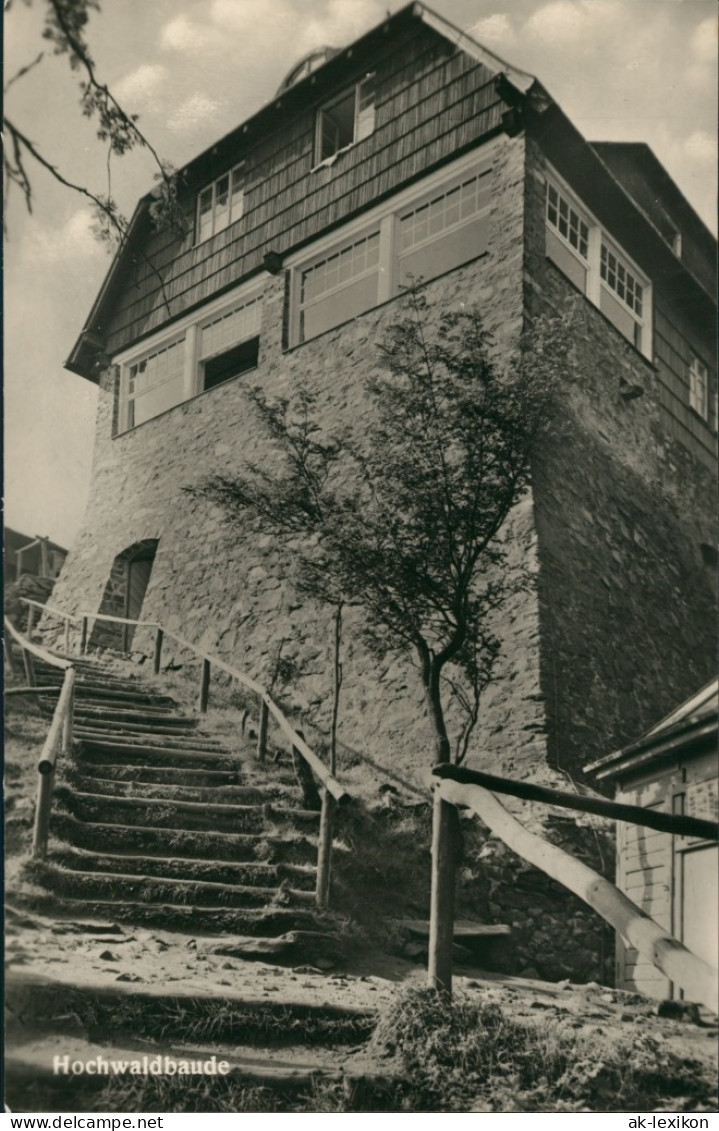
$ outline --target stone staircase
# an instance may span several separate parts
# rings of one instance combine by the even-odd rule
[[[214,736],[178,704],[136,673],[121,676],[101,663],[74,659],[77,673],[74,716],[74,756],[72,765],[62,767],[54,791],[50,850],[47,862],[37,868],[37,876],[48,893],[41,909],[184,930],[272,937],[291,931],[319,931],[324,925],[314,908],[319,813],[302,808],[299,789],[290,766],[260,768],[240,737],[239,752]],[[36,660],[37,685],[61,687],[62,672]],[[56,696],[40,696],[42,712],[50,718]]]
[[[393,1082],[368,1065],[361,1046],[374,1028],[379,1000],[390,991],[383,979],[342,973],[341,943],[332,930],[332,918],[315,907],[318,813],[301,806],[302,791],[288,762],[259,764],[240,732],[235,750],[134,668],[126,673],[90,658],[72,659],[76,669],[72,762],[57,767],[47,860],[32,862],[29,886],[7,894],[6,1069],[8,1102],[14,1111],[199,1110],[268,1111],[311,1110],[318,1083],[383,1096]],[[177,1091],[167,1075],[137,1074],[131,1064],[158,1057],[200,1062],[225,1061],[230,1070],[218,1079],[181,1080]],[[99,1058],[128,1066],[110,1077],[57,1073],[56,1058],[85,1063]],[[36,659],[36,686],[61,689],[62,672]],[[49,691],[37,697],[48,723],[58,696]]]

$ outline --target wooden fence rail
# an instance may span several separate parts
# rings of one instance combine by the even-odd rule
[[[691,952],[606,879],[566,852],[525,828],[488,789],[467,777],[491,777],[450,766],[436,767],[435,822],[452,806],[468,807],[512,850],[578,896],[619,932],[629,945],[634,947],[681,988],[688,1000],[699,1002],[716,1012],[719,992],[718,972]],[[453,922],[436,920],[430,925],[430,985],[451,992]],[[440,877],[438,852],[433,862],[433,882],[449,882],[446,874]],[[443,912],[440,898],[433,893],[432,912],[438,918]],[[504,792],[517,795],[516,784],[494,778],[501,784]],[[551,804],[563,804],[560,791],[543,791],[552,794]],[[573,802],[581,800],[584,808],[597,799],[569,796]],[[627,811],[637,808],[632,806],[613,806]],[[620,819],[635,820],[625,812]],[[643,817],[647,816],[646,810],[639,810]],[[712,822],[697,822],[703,826]],[[449,879],[453,889],[453,874]]]
[[[291,723],[263,686],[246,674],[228,664],[219,657],[153,621],[143,621],[97,613],[85,612],[70,614],[28,599],[21,599],[25,604],[65,620],[66,627],[70,620],[81,621],[80,653],[84,654],[87,648],[90,622],[104,621],[154,630],[155,636],[153,671],[160,673],[162,651],[165,641],[172,640],[183,649],[192,653],[194,659],[200,662],[200,677],[198,707],[203,714],[208,708],[212,670],[222,671],[255,695],[258,701],[258,726],[257,757],[260,762],[264,760],[267,748],[269,720],[271,715],[281,731],[318,780],[322,802],[318,843],[318,865],[315,897],[317,906],[323,909],[328,906],[334,817],[335,806],[348,804],[352,800],[346,790],[309,746],[302,735]]]

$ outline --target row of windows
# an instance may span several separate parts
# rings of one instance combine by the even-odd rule
[[[547,254],[636,347],[647,356],[651,358],[651,285],[622,251],[614,245],[598,223],[572,196],[567,188],[556,179],[547,182],[546,198]]]
[[[483,253],[487,246],[490,203],[490,165],[484,165],[480,170],[449,178],[449,183],[419,197],[415,194],[403,207],[395,201],[378,213],[376,222],[360,234],[328,249],[321,257],[292,266],[292,300],[293,316],[290,332],[291,344],[299,344],[388,300],[417,279],[436,277]]]
[[[314,161],[315,166],[332,159],[337,153],[371,135],[375,130],[376,112],[375,74],[371,74],[316,110],[315,126]],[[245,182],[244,165],[240,164],[201,190],[197,198],[195,236],[195,243],[203,242],[242,218],[244,210]]]
[[[348,235],[317,241],[315,253],[305,251],[289,258],[290,296],[289,344],[294,347],[392,298],[419,278],[432,279],[484,253],[488,243],[491,158],[478,165],[476,156],[462,158],[447,169],[395,197],[345,229]],[[234,301],[215,302],[203,318],[176,330],[172,338],[123,362],[121,428],[131,428],[203,391],[243,373],[257,364],[261,323],[261,296],[246,285]],[[547,253],[635,346],[649,356],[651,348],[651,285],[557,178],[546,186]],[[695,357],[687,374],[689,406],[706,420],[711,410],[708,368]],[[216,185],[212,187],[213,210],[217,199]],[[233,182],[228,174],[223,191]]]
[[[219,311],[212,317],[190,324],[171,341],[121,365],[120,430],[126,430],[135,427],[202,392],[242,374],[257,365],[261,322],[261,296],[256,294],[240,302],[236,301]]]

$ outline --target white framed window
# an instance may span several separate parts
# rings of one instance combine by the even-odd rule
[[[318,109],[316,121],[315,152],[315,165],[319,164],[330,159],[342,150],[372,134],[375,127],[375,74],[370,74],[353,86],[349,88]]]
[[[546,254],[637,349],[650,359],[652,354],[651,325],[651,283],[620,247],[613,241],[594,217],[573,195],[571,190],[553,170],[548,177],[546,189]]]
[[[693,357],[689,369],[689,406],[705,420],[709,419],[709,374],[707,368],[697,357]]]
[[[547,186],[547,221],[555,230],[563,241],[576,251],[583,260],[588,260],[589,238],[589,226],[577,210],[569,202],[564,194],[554,185],[550,183]]]
[[[392,298],[417,279],[432,279],[484,253],[488,246],[491,199],[492,143],[477,154],[467,155],[403,191],[343,227],[339,233],[319,239],[313,248],[289,257],[286,264],[291,274],[291,305],[290,344],[294,347]]]
[[[262,305],[260,295],[250,300],[222,311],[200,325],[198,329],[197,351],[199,387],[198,392],[205,391],[253,369],[258,363]]]
[[[119,432],[127,431],[190,399],[256,367],[258,363],[262,314],[262,290],[254,280],[237,288],[230,294],[206,304],[204,308],[178,321],[170,331],[160,332],[138,349],[125,351],[112,360],[120,369]]]
[[[302,342],[377,305],[378,299],[380,233],[377,229],[349,242],[300,270],[298,277],[299,289],[299,311],[298,340]]]
[[[185,335],[142,356],[125,368],[125,427],[130,429],[173,407],[184,399]]]
[[[399,212],[398,282],[401,287],[411,285],[414,280],[440,275],[486,248],[488,240],[489,216],[491,207],[490,176],[491,168],[486,168],[435,193],[409,210]]]
[[[220,177],[201,191],[197,198],[196,243],[203,242],[241,218],[244,210],[244,165],[240,164]]]

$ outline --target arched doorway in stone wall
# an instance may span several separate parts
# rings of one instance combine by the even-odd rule
[[[141,619],[142,606],[150,577],[158,543],[158,539],[144,539],[133,544],[122,551],[114,560],[98,612],[103,614],[136,620]],[[96,621],[90,639],[90,646],[108,648],[126,652],[130,650],[135,630],[133,626]]]

